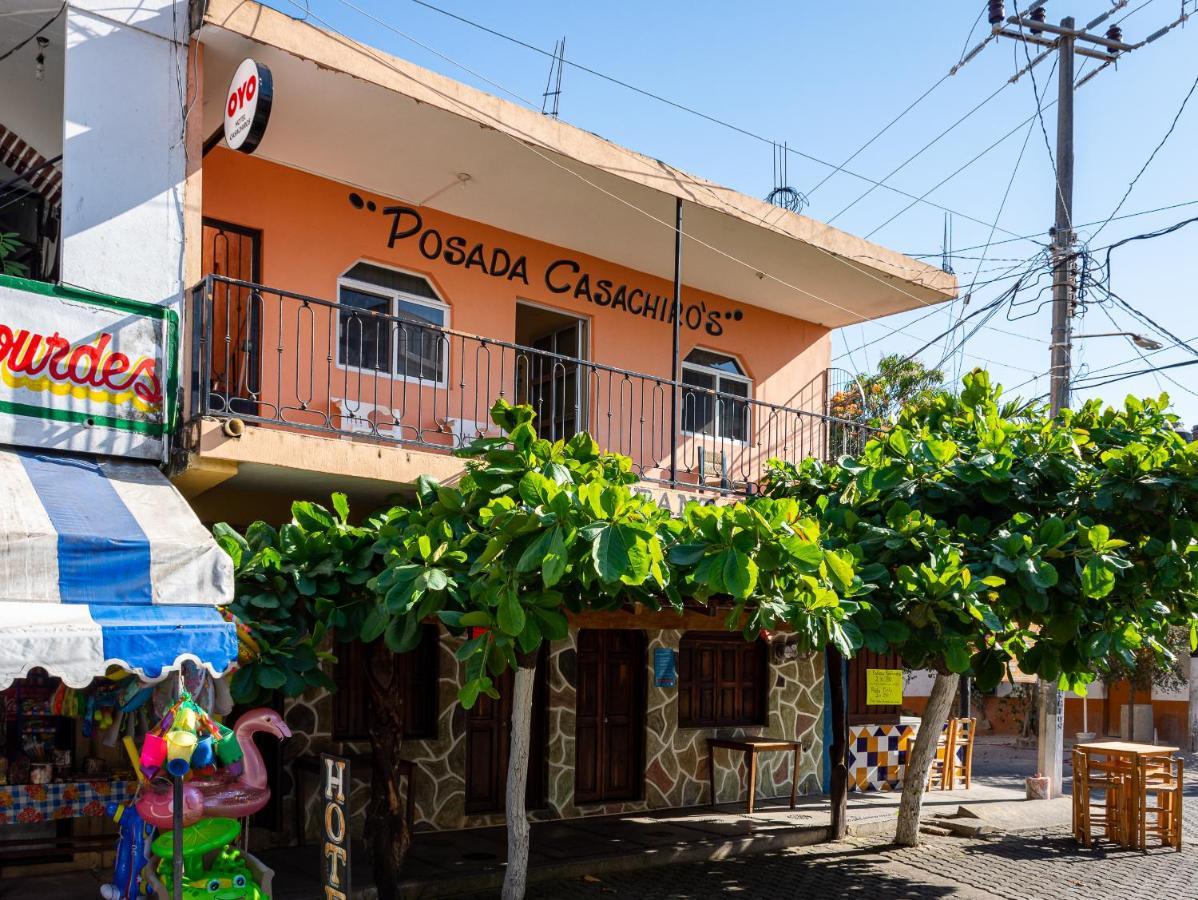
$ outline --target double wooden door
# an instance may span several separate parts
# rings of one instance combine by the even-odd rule
[[[575,735],[576,753],[575,802],[580,804],[639,799],[641,793],[644,769],[644,756],[646,643],[643,631],[583,629],[578,636],[577,702]]]

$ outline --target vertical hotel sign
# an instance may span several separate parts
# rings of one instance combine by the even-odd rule
[[[347,792],[349,785],[349,763],[345,758],[321,754],[323,816],[321,820],[321,880],[324,900],[346,900],[350,895],[349,824],[347,806]]]
[[[172,308],[0,275],[0,443],[159,460],[165,460],[176,407],[177,381],[178,318]]]

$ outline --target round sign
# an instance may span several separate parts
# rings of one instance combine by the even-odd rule
[[[269,68],[248,57],[239,65],[232,78],[226,98],[224,113],[224,133],[227,144],[231,149],[251,154],[262,139],[269,119],[273,97],[273,82]]]

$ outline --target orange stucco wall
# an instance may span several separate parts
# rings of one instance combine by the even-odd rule
[[[478,244],[486,266],[498,247],[513,261],[523,259],[527,278],[489,275],[482,266],[452,265],[441,256],[431,260],[421,253],[419,234],[390,241],[394,219],[383,208],[409,204],[218,147],[204,159],[203,216],[262,231],[261,281],[268,286],[335,301],[338,276],[362,260],[426,276],[450,308],[451,330],[515,343],[516,300],[525,300],[586,318],[589,332],[589,358],[597,363],[668,379],[672,328],[667,319],[672,283],[622,266],[427,208],[419,209],[424,229],[436,229],[442,241],[461,235],[464,256]],[[497,349],[484,351],[491,370],[487,380],[477,344],[452,337],[448,343],[451,369],[447,389],[437,393],[413,383],[399,386],[374,374],[350,373],[328,362],[335,316],[324,310],[299,310],[299,303],[266,297],[262,309],[261,399],[269,408],[286,407],[291,421],[312,423],[322,415],[341,416],[348,396],[403,412],[397,424],[425,428],[448,417],[485,422],[485,409],[502,387],[510,398],[513,376]],[[755,400],[820,412],[830,351],[827,328],[689,288],[684,288],[684,307],[695,307],[682,330],[682,355],[697,346],[735,355],[753,380]],[[669,389],[595,372],[588,426],[600,437],[608,423],[662,415],[657,406],[669,403]],[[809,422],[757,412],[750,427],[762,453],[778,452],[763,444],[817,444],[821,438]],[[621,284],[660,297],[657,316],[633,313],[613,300],[603,306],[599,281],[610,282],[609,295]],[[648,466],[661,461],[666,436],[625,435],[624,445],[605,442]],[[547,283],[547,268],[563,258],[579,265],[559,267],[550,280],[573,289],[558,294]],[[593,300],[574,290],[582,273],[588,273]],[[640,293],[631,308],[645,308]],[[424,245],[426,252],[436,248],[431,236]]]

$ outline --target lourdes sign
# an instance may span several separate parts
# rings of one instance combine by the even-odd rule
[[[0,275],[0,414],[0,443],[159,460],[165,460],[166,438],[173,424],[177,386],[178,318],[171,308]]]

